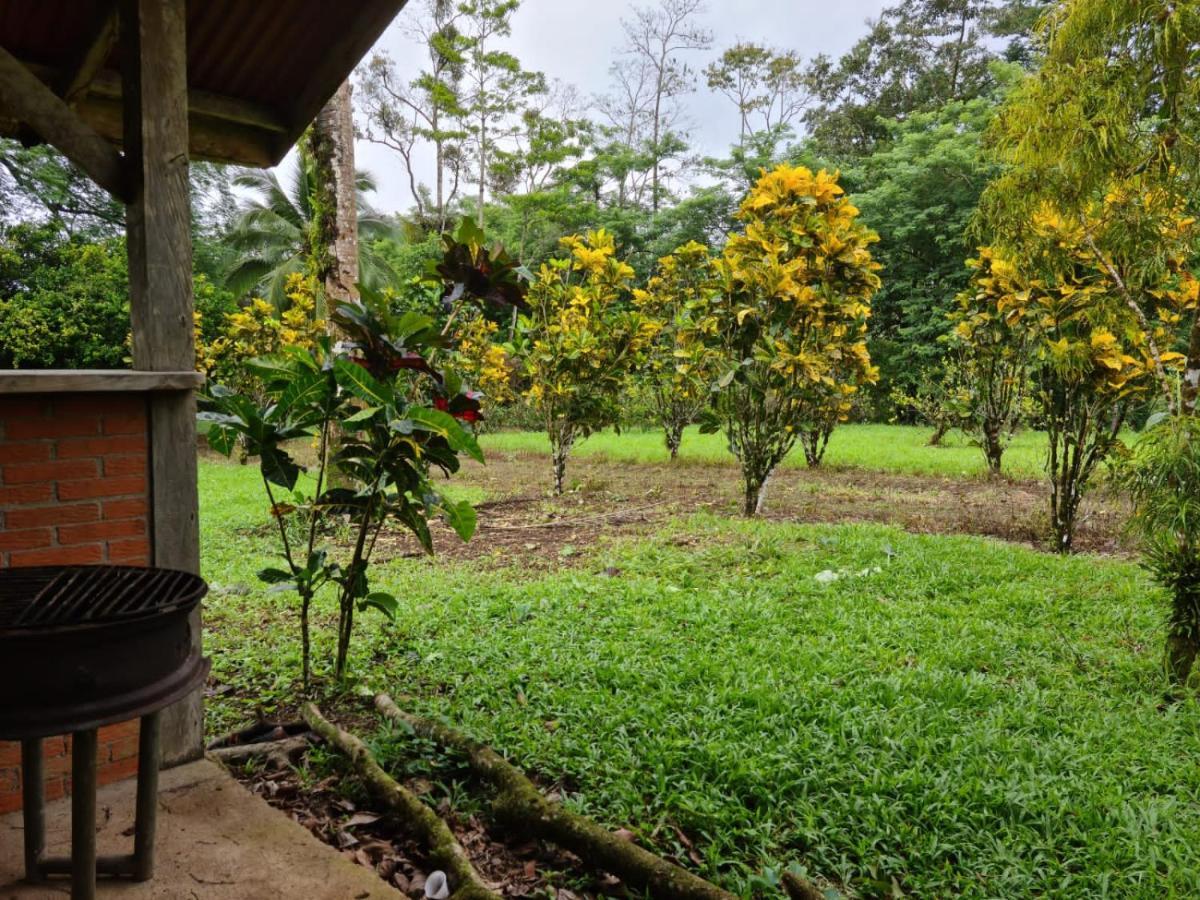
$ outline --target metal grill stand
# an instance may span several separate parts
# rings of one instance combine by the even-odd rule
[[[27,880],[36,884],[54,875],[70,875],[72,900],[93,900],[98,875],[148,880],[153,876],[162,710],[201,684],[209,667],[192,642],[189,616],[208,588],[198,576],[170,570],[104,566],[0,570],[0,738],[21,740],[25,869]],[[140,716],[134,846],[132,856],[96,857],[97,728]],[[71,857],[45,857],[44,737],[67,733],[72,735]]]
[[[95,898],[96,875],[131,877],[140,882],[153,877],[157,805],[160,712],[154,712],[141,717],[140,727],[133,855],[97,858],[95,840],[97,773],[97,729],[91,729],[72,734],[71,854],[69,858],[45,856],[45,810],[42,738],[25,738],[22,743],[24,848],[26,880],[38,884],[53,875],[70,875],[72,879],[72,899],[87,900]]]

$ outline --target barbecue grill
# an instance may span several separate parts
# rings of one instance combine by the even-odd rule
[[[36,883],[51,875],[71,875],[73,898],[94,898],[96,874],[148,879],[152,876],[158,773],[160,711],[198,687],[208,672],[208,662],[201,657],[189,617],[208,589],[197,575],[167,569],[107,566],[0,569],[0,739],[22,741],[23,802],[26,878]],[[97,728],[141,716],[134,847],[132,856],[96,858],[95,836]],[[70,858],[45,858],[43,737],[72,734],[72,841]]]

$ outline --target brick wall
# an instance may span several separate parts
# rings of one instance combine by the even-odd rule
[[[145,395],[130,393],[82,393],[0,396],[0,567],[42,565],[107,563],[147,566],[150,560],[147,414]],[[136,773],[137,721],[102,728],[99,737],[99,780],[104,784]],[[47,799],[57,799],[70,790],[70,737],[45,740]],[[0,742],[0,814],[20,808],[19,744]]]

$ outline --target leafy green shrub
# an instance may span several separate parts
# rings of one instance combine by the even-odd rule
[[[1166,645],[1166,666],[1174,684],[1185,685],[1200,647],[1200,419],[1192,415],[1167,416],[1146,430],[1135,446],[1128,460],[1118,467],[1118,480],[1129,492],[1136,506],[1130,524],[1143,540],[1145,565],[1173,595]]]
[[[116,369],[128,367],[130,322],[127,261],[123,239],[113,238],[95,242],[67,234],[56,223],[39,225],[18,225],[0,231],[0,368],[83,368]],[[211,341],[226,314],[236,310],[232,295],[200,273],[194,277],[195,308],[199,315],[201,340]]]
[[[20,225],[0,231],[0,366],[7,368],[123,368],[128,351],[126,342],[130,327],[128,300],[128,269],[122,241],[112,239],[97,243],[67,236],[54,225]]]

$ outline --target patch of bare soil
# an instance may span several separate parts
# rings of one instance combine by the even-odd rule
[[[293,767],[233,767],[232,774],[253,792],[351,860],[377,873],[379,877],[415,900],[424,899],[426,881],[434,869],[422,849],[406,836],[403,824],[385,810],[375,808],[364,796],[352,774],[319,775],[302,759]],[[536,840],[504,840],[495,835],[480,815],[459,815],[444,798],[436,806],[438,814],[447,822],[483,880],[503,897],[545,897],[557,900],[626,895],[619,880],[587,871],[574,855]],[[404,785],[419,795],[430,795],[435,786],[424,778],[401,779]]]
[[[741,490],[739,470],[730,465],[619,463],[593,457],[572,459],[567,478],[574,487],[559,498],[550,491],[550,462],[547,455],[490,453],[487,466],[471,463],[455,476],[455,483],[483,488],[490,500],[477,506],[479,522],[475,539],[465,545],[443,526],[434,529],[438,557],[471,560],[482,566],[518,566],[536,571],[570,565],[579,552],[614,538],[655,532],[669,518],[705,511],[731,516],[740,514]],[[1048,545],[1048,495],[1044,482],[882,473],[850,468],[781,469],[769,485],[765,517],[774,521],[832,523],[865,522],[895,525],[916,533],[984,535],[1044,550]],[[1120,529],[1129,512],[1122,499],[1097,489],[1085,499],[1076,538],[1077,551],[1122,555],[1133,551]],[[415,542],[397,530],[381,537],[376,558],[417,554]]]

